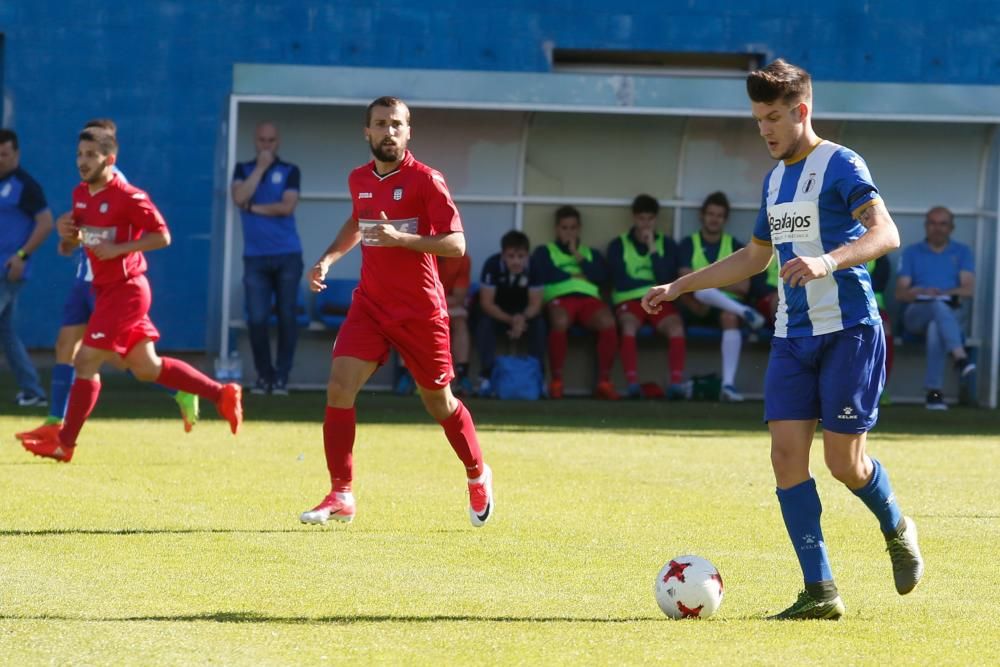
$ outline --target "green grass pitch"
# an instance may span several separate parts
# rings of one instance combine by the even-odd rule
[[[762,616],[792,602],[802,581],[776,505],[760,405],[563,402],[530,404],[469,401],[496,481],[497,511],[489,526],[475,530],[468,523],[462,467],[416,398],[362,395],[355,457],[358,516],[351,525],[302,526],[296,516],[324,496],[328,483],[321,446],[322,394],[247,400],[245,431],[233,439],[210,405],[193,433],[185,436],[169,398],[120,379],[110,383],[69,465],[33,458],[11,437],[14,431],[35,426],[43,412],[6,408],[0,419],[0,662],[7,664],[649,664],[997,664],[1000,517],[998,412],[961,410],[927,415],[920,407],[889,407],[872,439],[871,451],[887,466],[903,509],[917,521],[927,565],[925,581],[907,598],[897,597],[876,519],[825,471],[818,445],[813,464],[824,505],[824,530],[848,615],[841,623],[762,621]],[[661,615],[652,593],[654,575],[668,558],[690,552],[708,558],[721,570],[727,593],[719,613],[709,620],[673,622]]]

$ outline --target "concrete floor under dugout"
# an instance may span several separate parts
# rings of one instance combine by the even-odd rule
[[[722,189],[734,204],[728,230],[746,242],[759,207],[761,181],[772,165],[750,118],[742,80],[671,77],[490,73],[236,65],[226,133],[220,142],[219,210],[216,231],[217,286],[214,353],[239,344],[248,381],[253,377],[243,321],[241,235],[237,214],[224,195],[234,162],[252,157],[252,129],[261,119],[275,120],[282,131],[281,157],[302,167],[302,190],[297,214],[308,267],[320,254],[351,210],[345,179],[352,168],[370,159],[362,134],[364,106],[376,97],[390,92],[408,101],[413,113],[413,154],[444,172],[463,217],[475,281],[483,261],[498,249],[499,239],[509,228],[523,229],[536,244],[551,240],[551,213],[561,204],[574,204],[583,214],[585,242],[600,249],[630,226],[628,205],[637,192],[651,193],[661,201],[660,229],[679,239],[698,229],[697,210],[705,194]],[[973,246],[977,265],[977,286],[968,335],[979,344],[979,398],[995,408],[1000,280],[996,270],[997,245],[998,117],[990,111],[1000,107],[1000,88],[816,82],[816,128],[821,137],[849,146],[864,156],[907,245],[921,239],[923,215],[930,206],[946,205],[956,213],[955,239]],[[292,384],[316,388],[326,383],[333,331],[302,330]],[[889,391],[896,401],[923,400],[923,344],[900,345]],[[594,379],[593,340],[573,337],[567,362],[568,392],[587,394]],[[736,384],[750,396],[761,395],[768,344],[746,343]],[[651,339],[640,342],[640,371],[645,381],[665,379],[665,340]],[[689,344],[688,375],[720,371],[719,342],[693,341]],[[360,262],[357,249],[331,269],[331,278],[357,278]],[[371,387],[389,387],[392,373],[384,368],[372,380]],[[955,381],[949,374],[946,395],[956,395]],[[616,385],[625,388],[619,365],[615,366]]]

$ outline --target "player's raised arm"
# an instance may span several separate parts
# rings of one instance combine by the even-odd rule
[[[649,313],[659,312],[660,304],[677,299],[680,295],[704,289],[723,287],[744,280],[765,270],[772,258],[771,246],[755,239],[750,244],[723,259],[701,269],[680,277],[674,282],[650,288],[642,300],[642,306]]]
[[[345,221],[334,240],[316,263],[309,271],[309,283],[311,291],[320,292],[326,288],[325,279],[329,267],[355,247],[362,240],[358,222],[353,216]]]

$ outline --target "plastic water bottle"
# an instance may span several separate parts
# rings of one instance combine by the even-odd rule
[[[243,372],[243,367],[241,358],[238,349],[233,349],[230,353],[228,363],[228,381],[238,384],[242,384]]]
[[[214,363],[215,379],[221,383],[227,383],[230,378],[230,374],[228,366],[228,358],[220,356],[214,359]]]

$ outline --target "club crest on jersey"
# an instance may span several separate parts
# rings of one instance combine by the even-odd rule
[[[101,213],[105,213],[107,212],[109,207],[107,202],[103,202],[99,207],[99,212]]]
[[[393,190],[393,194],[392,196],[394,201],[400,201],[403,196],[403,188],[398,187]]]
[[[801,191],[803,194],[807,194],[813,190],[816,184],[816,172],[810,172],[806,180],[803,184]]]
[[[816,201],[797,201],[769,206],[767,212],[772,244],[814,241],[819,239],[819,211]]]
[[[271,179],[272,183],[276,184],[281,183],[282,179],[282,175],[281,172],[280,172],[275,171],[272,175]]]
[[[5,198],[9,196],[12,190],[12,184],[9,182],[3,185],[3,187],[0,191],[0,196]]]

